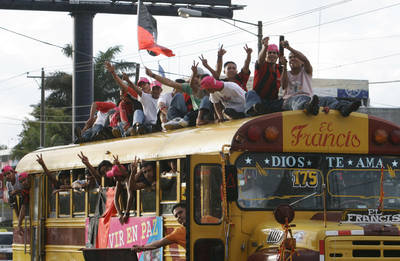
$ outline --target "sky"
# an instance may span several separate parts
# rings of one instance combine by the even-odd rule
[[[280,35],[284,35],[292,47],[304,53],[313,65],[315,78],[369,80],[370,106],[379,107],[400,108],[400,67],[398,61],[400,57],[400,29],[398,18],[400,11],[400,0],[309,0],[305,1],[287,0],[274,1],[258,0],[232,0],[232,4],[246,5],[245,9],[234,12],[234,18],[252,23],[263,22],[263,36],[270,36],[270,43],[277,43]],[[0,10],[0,54],[2,65],[0,71],[0,143],[12,147],[18,143],[23,119],[30,119],[31,105],[40,102],[40,79],[27,78],[27,76],[39,76],[42,67],[47,75],[56,71],[72,72],[72,61],[63,55],[59,48],[41,43],[10,32],[5,29],[36,38],[60,46],[73,42],[73,18],[66,12]],[[122,51],[117,58],[137,63],[156,70],[159,62],[165,71],[175,73],[167,76],[173,79],[180,78],[175,74],[190,75],[190,66],[202,54],[207,58],[210,65],[215,66],[218,48],[222,44],[227,51],[223,61],[233,60],[241,67],[246,56],[242,46],[246,44],[253,49],[251,70],[257,57],[257,37],[217,19],[156,16],[158,24],[158,43],[173,50],[176,56],[170,58],[163,56],[155,57],[149,56],[144,50],[139,53],[137,42],[137,15],[128,15],[97,14],[94,18],[94,55],[112,46],[121,45]],[[258,27],[237,23],[236,24],[256,34]]]

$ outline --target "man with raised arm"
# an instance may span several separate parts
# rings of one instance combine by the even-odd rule
[[[247,46],[247,44],[243,47],[246,53],[246,58],[243,66],[240,72],[238,72],[236,63],[232,61],[228,61],[224,63],[224,73],[227,78],[221,80],[227,81],[234,82],[238,84],[246,93],[247,91],[247,83],[250,76],[250,71],[249,66],[251,59],[252,49]],[[215,72],[209,65],[207,61],[202,55],[199,57],[204,67],[208,69],[212,74],[215,79],[220,79],[220,73],[222,69],[222,62],[223,64],[222,58],[226,51],[221,47],[218,52],[217,67]]]
[[[276,44],[269,44],[269,37],[265,37],[263,40],[263,45],[255,65],[255,72],[254,76],[253,89],[246,94],[246,113],[251,116],[272,112],[281,111],[282,101],[278,98],[279,89],[281,85],[281,79],[282,67],[277,62],[279,55],[279,50]]]
[[[211,76],[207,76],[201,80],[201,88],[207,91],[210,95],[210,100],[213,104],[215,109],[216,114],[218,118],[218,122],[222,122],[226,119],[237,119],[242,118],[246,115],[244,114],[245,106],[245,92],[240,86],[233,82],[225,82],[217,80]]]
[[[143,110],[142,105],[138,100],[138,95],[133,88],[129,87],[115,72],[115,67],[113,66],[107,61],[105,64],[106,68],[112,75],[117,84],[120,86],[120,97],[121,101],[119,104],[119,108],[121,123],[119,127],[113,129],[113,135],[118,137],[119,136],[124,136],[126,132],[131,125],[133,118],[133,114],[136,109],[140,109]],[[141,77],[138,82],[138,86],[143,92],[147,93],[151,93],[150,87],[150,83],[148,79],[144,77]]]
[[[179,203],[174,205],[172,209],[173,214],[181,226],[175,229],[173,232],[159,240],[143,245],[133,245],[131,249],[133,251],[138,252],[152,250],[169,245],[175,243],[185,248],[186,248],[186,203]]]
[[[205,75],[203,69],[197,68],[198,62],[196,65],[195,61],[192,66],[192,75],[189,83],[180,83],[153,73],[150,69],[146,68],[146,74],[150,77],[162,83],[175,89],[179,92],[185,93],[189,95],[191,99],[194,112],[189,112],[182,117],[178,118],[172,114],[169,115],[169,122],[163,125],[167,129],[173,129],[185,127],[194,125],[195,120],[197,125],[202,125],[206,123],[203,116],[206,111],[212,111],[212,105],[209,101],[206,92],[200,90],[200,78]],[[182,99],[180,102],[177,99],[181,97],[177,95],[176,99],[176,103],[171,103],[170,109],[177,111],[179,111],[179,108],[184,108]],[[182,104],[179,106],[175,105]]]
[[[137,109],[134,113],[132,126],[129,130],[130,134],[133,136],[146,133],[158,131],[160,130],[157,125],[157,115],[158,109],[157,105],[162,89],[161,82],[155,81],[151,84],[151,94],[146,93],[137,87],[134,83],[130,81],[129,76],[123,73],[123,79],[127,82],[129,86],[135,90],[139,96],[139,99],[143,106],[143,110]]]
[[[283,103],[283,110],[295,110],[304,109],[306,113],[313,115],[318,115],[320,105],[333,109],[337,109],[345,118],[352,112],[357,110],[361,104],[360,101],[351,102],[347,101],[340,101],[333,97],[319,97],[313,94],[311,83],[313,69],[309,61],[305,55],[299,51],[291,47],[287,41],[282,41],[282,46],[290,51],[289,58],[290,71],[284,73],[282,79],[282,86],[284,90]]]

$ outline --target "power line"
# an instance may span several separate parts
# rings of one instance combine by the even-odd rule
[[[396,53],[388,55],[376,57],[367,59],[354,62],[345,64],[338,65],[330,67],[320,69],[320,71],[326,70],[335,69],[346,66],[357,64],[373,61],[381,59],[389,58],[391,57],[400,55],[400,51],[399,53]]]
[[[369,82],[370,86],[372,84],[380,84],[395,83],[400,82],[400,80],[391,80],[389,81],[383,81]]]
[[[310,26],[295,30],[286,32],[283,34],[289,34],[301,31],[310,29],[321,26],[329,24],[338,22],[356,17],[368,14],[386,9],[394,7],[400,5],[400,3],[396,3],[391,5],[382,7],[380,8],[374,9],[356,14],[350,16],[344,17],[316,25]]]

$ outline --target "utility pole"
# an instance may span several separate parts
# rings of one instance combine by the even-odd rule
[[[45,83],[45,75],[44,68],[42,68],[41,71],[41,76],[27,76],[27,78],[32,78],[36,79],[37,78],[41,78],[41,96],[40,115],[40,146],[42,149],[45,145],[45,91],[44,87]]]

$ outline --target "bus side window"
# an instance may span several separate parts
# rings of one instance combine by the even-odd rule
[[[70,217],[71,213],[71,196],[70,198],[71,192],[69,188],[70,188],[72,176],[69,170],[67,171],[63,171],[59,172],[57,179],[57,183],[55,192],[58,194],[58,217]]]
[[[166,160],[168,161],[164,161],[160,162],[160,167],[161,171],[160,176],[161,201],[172,201],[176,202],[177,200],[177,176],[179,175],[179,171],[177,169],[177,160]]]
[[[85,170],[83,169],[76,169],[72,171],[73,181],[71,184],[72,189],[73,188],[72,192],[73,206],[73,216],[84,216],[85,214],[85,192],[84,187],[86,183],[85,176]]]
[[[201,224],[216,224],[220,223],[222,215],[221,195],[222,173],[220,165],[213,164],[202,164],[195,167],[195,198],[195,217],[196,223]]]
[[[150,182],[146,177],[142,176],[142,180],[141,182],[148,183],[149,183],[147,187],[144,189],[140,190],[141,210],[142,213],[155,213],[156,211],[156,191]],[[157,168],[155,162],[151,162],[154,177],[156,180],[157,174]],[[146,179],[146,181],[144,180],[143,179]]]

